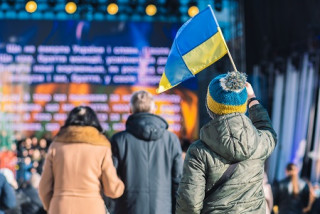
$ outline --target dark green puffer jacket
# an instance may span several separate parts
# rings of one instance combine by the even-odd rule
[[[176,209],[176,214],[191,214],[195,213],[216,214],[224,214],[228,213],[237,214],[265,214],[265,202],[262,184],[264,171],[264,163],[273,151],[276,144],[276,135],[267,112],[262,105],[258,104],[253,106],[249,110],[249,118],[243,114],[239,113],[235,113],[219,116],[201,128],[200,135],[200,139],[191,145],[187,153],[183,169],[183,176],[179,185]],[[240,162],[230,179],[204,200],[205,194],[217,182],[224,172],[232,162]]]

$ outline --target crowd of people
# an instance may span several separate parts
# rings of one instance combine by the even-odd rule
[[[38,186],[37,182],[39,182],[39,176],[42,172],[43,166],[47,151],[48,147],[48,142],[50,142],[50,139],[42,138],[38,139],[37,137],[30,137],[32,138],[27,138],[16,142],[17,146],[18,169],[17,172],[17,180],[19,184],[26,182],[31,181],[36,188]]]
[[[3,204],[0,207],[0,213],[3,211],[8,214],[37,214],[46,213],[42,205],[38,192],[38,188],[40,180],[44,161],[46,156],[46,152],[50,143],[50,139],[33,137],[22,138],[20,134],[16,134],[13,138],[3,131],[2,134],[6,137],[2,137],[4,144],[1,143],[0,161],[1,165],[0,170],[0,174],[4,175],[7,182],[11,188],[11,192],[7,187],[7,193],[1,193],[1,197],[9,198],[7,199],[12,203],[8,206]]]
[[[0,213],[19,213],[38,214],[47,212],[51,214],[92,213],[130,214],[211,213],[262,213],[294,214],[307,213],[312,214],[319,213],[319,186],[314,187],[308,182],[299,178],[299,171],[296,165],[291,163],[286,168],[287,177],[271,186],[268,184],[264,170],[265,160],[269,157],[276,145],[277,139],[267,112],[259,102],[244,75],[238,72],[232,72],[215,77],[209,85],[205,106],[211,120],[201,128],[199,140],[190,144],[186,139],[182,141],[173,133],[168,130],[168,122],[153,113],[155,108],[153,97],[148,91],[138,91],[132,94],[130,102],[130,113],[124,130],[107,139],[95,113],[90,107],[80,106],[73,109],[53,141],[47,138],[36,138],[16,139],[16,144],[10,150],[17,155],[17,171],[4,168],[0,170]],[[249,116],[244,115],[248,110]]]

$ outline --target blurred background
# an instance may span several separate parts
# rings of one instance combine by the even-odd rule
[[[227,56],[189,80],[165,93],[158,95],[155,92],[162,74],[175,34],[181,25],[200,11],[211,5],[214,11],[238,70],[246,73],[255,90],[257,96],[270,113],[274,127],[278,135],[278,144],[276,150],[266,163],[266,171],[270,182],[284,178],[286,163],[293,162],[297,164],[302,176],[314,183],[320,182],[320,84],[319,80],[320,40],[320,16],[315,8],[319,8],[320,1],[274,0],[82,0],[67,1],[63,0],[39,0],[35,1],[19,0],[1,0],[0,8],[0,168],[9,168],[14,174],[19,184],[31,180],[33,175],[40,174],[47,148],[72,108],[79,105],[89,105],[96,111],[108,137],[115,133],[124,129],[124,123],[129,115],[129,100],[132,92],[143,88],[155,94],[157,113],[165,118],[170,124],[169,129],[177,134],[180,138],[183,148],[198,138],[200,127],[209,121],[204,104],[208,82],[218,74],[233,70],[232,66]]]

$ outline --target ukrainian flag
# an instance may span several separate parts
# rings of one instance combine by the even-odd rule
[[[212,8],[209,5],[207,8],[186,22],[178,31],[175,38],[168,57],[164,72],[162,75],[157,93],[161,93],[177,85],[183,81],[190,78],[218,60],[228,52],[228,49],[221,31],[214,15]]]

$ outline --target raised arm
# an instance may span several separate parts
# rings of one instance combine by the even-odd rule
[[[248,95],[248,99],[249,103],[248,102],[249,112],[249,117],[257,130],[259,140],[260,144],[259,143],[258,149],[261,153],[255,155],[259,157],[257,158],[262,158],[266,159],[271,154],[275,147],[277,142],[277,136],[275,131],[272,126],[272,124],[267,111],[266,110],[259,102],[258,100],[254,100],[250,102],[250,98],[255,98],[255,95],[251,85],[247,82],[246,87]]]

